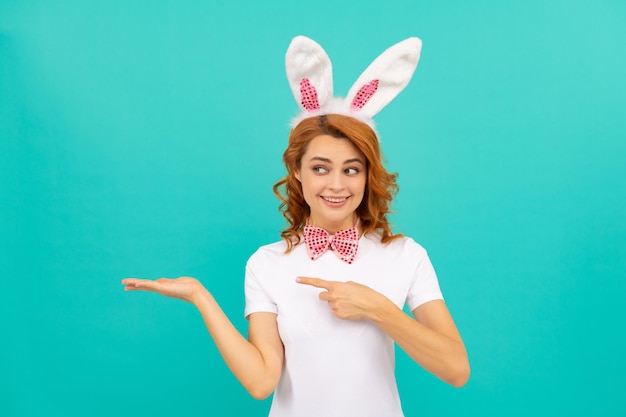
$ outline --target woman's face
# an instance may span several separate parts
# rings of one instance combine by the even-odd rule
[[[300,162],[300,168],[296,173],[296,178],[300,181],[305,200],[310,208],[310,215],[309,222],[313,225],[323,228],[332,234],[342,229],[352,227],[356,219],[356,210],[363,199],[366,182],[366,157],[346,138],[337,138],[327,135],[321,135],[314,138],[309,144],[307,149]]]

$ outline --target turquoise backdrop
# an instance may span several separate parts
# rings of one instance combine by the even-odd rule
[[[122,277],[196,276],[210,289],[243,333],[243,270],[247,258],[259,245],[275,241],[284,223],[270,188],[283,173],[281,159],[295,105],[284,74],[284,54],[292,36],[304,34],[322,43],[334,62],[335,92],[343,95],[371,60],[391,44],[412,35],[423,39],[422,60],[409,87],[376,118],[389,168],[401,174],[393,224],[428,248],[448,303],[466,343],[473,371],[469,384],[459,390],[442,383],[398,351],[397,374],[406,416],[623,416],[626,365],[623,298],[626,288],[626,3],[618,0],[524,1],[320,1],[0,0],[0,344],[0,416],[265,416],[270,403],[251,399],[224,365],[193,306],[151,294],[122,292]]]

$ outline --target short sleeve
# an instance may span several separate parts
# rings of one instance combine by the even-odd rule
[[[251,314],[255,312],[268,312],[277,313],[277,306],[270,298],[264,289],[262,284],[262,280],[264,269],[262,256],[258,251],[249,259],[246,265],[244,289],[245,293],[245,304],[244,315],[246,318]]]
[[[429,301],[443,299],[443,297],[435,271],[426,251],[422,247],[418,245],[418,252],[419,258],[414,274],[411,286],[408,293],[406,302],[411,312],[412,310]]]

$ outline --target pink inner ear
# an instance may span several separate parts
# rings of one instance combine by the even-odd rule
[[[351,109],[354,110],[362,109],[378,89],[379,80],[372,80],[371,82],[362,86],[357,93],[354,98],[351,104]]]
[[[301,103],[304,108],[308,111],[320,110],[320,108],[317,91],[316,91],[315,87],[311,85],[309,79],[303,78],[300,83],[300,90],[302,99]]]

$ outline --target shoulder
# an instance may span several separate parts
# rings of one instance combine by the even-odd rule
[[[257,250],[252,256],[259,254],[284,254],[287,247],[287,242],[283,239],[279,241],[260,246]]]
[[[282,239],[279,241],[261,246],[250,256],[247,262],[248,265],[256,265],[264,263],[268,261],[275,261],[279,259],[283,259],[288,258],[293,251],[288,254],[286,253],[287,247],[286,240]]]
[[[374,262],[383,262],[386,264],[392,264],[399,268],[402,265],[408,268],[415,268],[424,261],[428,259],[427,251],[418,243],[414,239],[404,236],[398,237],[386,243],[382,243],[380,234],[374,233],[369,233],[361,239],[362,244],[359,249],[362,259],[369,259]]]
[[[380,250],[391,252],[409,253],[414,255],[419,254],[426,255],[426,250],[411,237],[403,236],[394,239],[389,242],[385,243],[382,242],[380,233],[375,232],[373,233],[369,233],[364,236],[364,241]]]

